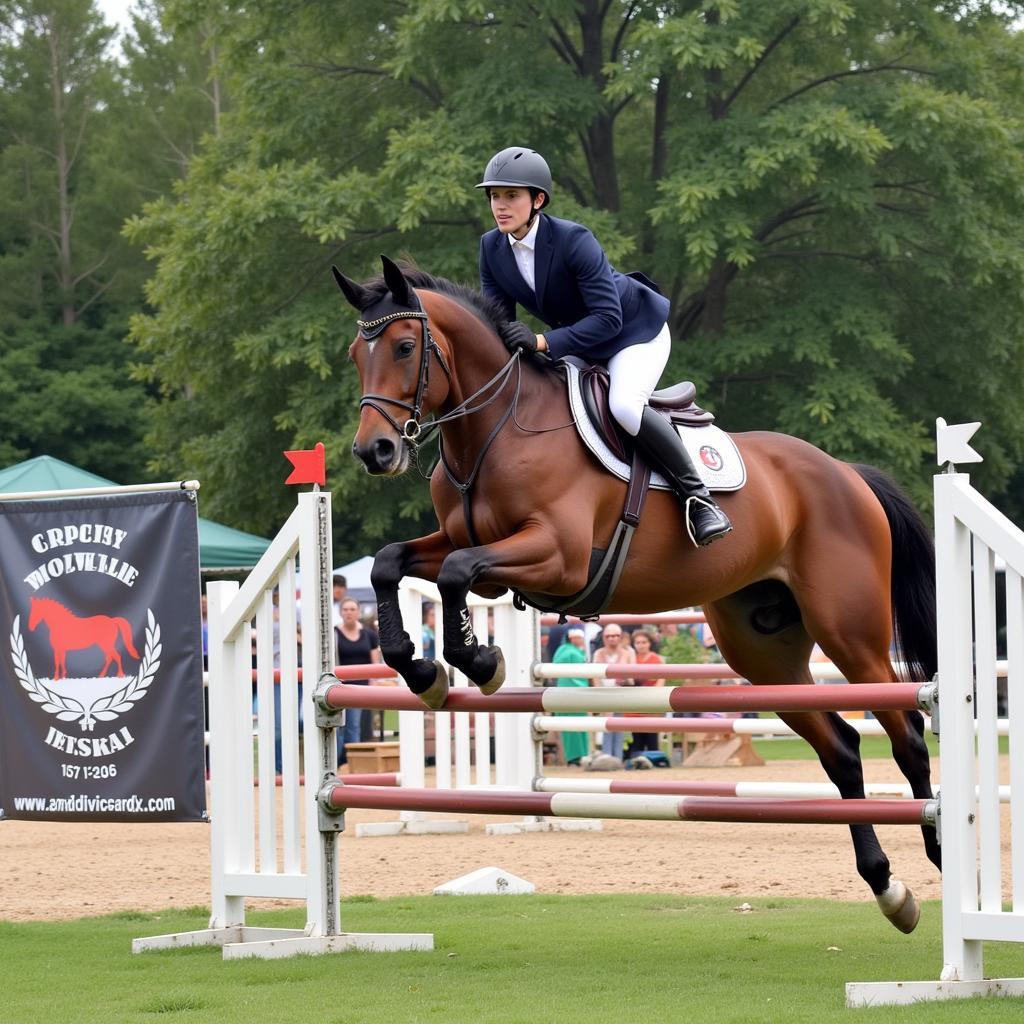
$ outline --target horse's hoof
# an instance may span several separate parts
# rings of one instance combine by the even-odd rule
[[[432,710],[438,710],[442,709],[447,699],[449,690],[449,679],[447,670],[440,662],[435,660],[435,678],[432,684],[424,691],[416,694],[426,707]]]
[[[891,879],[888,888],[882,893],[876,895],[876,900],[883,913],[897,929],[906,934],[911,933],[917,926],[920,916],[920,903],[909,888],[900,880]]]
[[[506,674],[504,657],[500,648],[496,646],[483,647],[483,652],[495,654],[496,660],[496,664],[494,673],[490,680],[482,684],[477,684],[481,693],[488,696],[494,694],[504,683]]]

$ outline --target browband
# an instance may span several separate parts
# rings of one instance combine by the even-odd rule
[[[408,310],[389,313],[383,316],[368,321],[360,320],[356,321],[359,331],[365,338],[370,339],[377,336],[383,330],[387,323],[397,319],[410,318],[427,319],[427,314],[423,311]]]

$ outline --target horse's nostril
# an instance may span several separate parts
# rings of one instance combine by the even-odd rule
[[[386,438],[382,438],[375,441],[374,452],[379,465],[389,464],[394,455],[395,447],[394,442]]]

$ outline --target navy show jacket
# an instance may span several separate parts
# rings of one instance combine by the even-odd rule
[[[530,289],[519,270],[508,237],[496,228],[481,236],[479,262],[482,293],[504,305],[509,320],[514,319],[517,303],[550,328],[544,332],[552,359],[574,354],[593,361],[604,361],[629,346],[654,339],[668,319],[669,300],[633,276],[623,275],[610,266],[604,251],[592,233],[582,225],[540,213],[536,238],[535,259],[535,292]]]

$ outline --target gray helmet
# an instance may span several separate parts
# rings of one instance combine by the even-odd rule
[[[475,188],[485,188],[493,186],[522,186],[543,191],[546,197],[544,205],[548,204],[551,198],[552,178],[548,164],[540,154],[533,150],[521,147],[508,147],[495,154],[488,162],[481,182]]]

